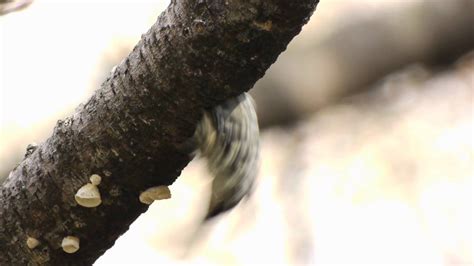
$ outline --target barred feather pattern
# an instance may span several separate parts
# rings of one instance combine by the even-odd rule
[[[196,130],[194,137],[197,144],[199,154],[207,159],[207,163],[209,170],[214,177],[212,185],[212,193],[208,212],[205,219],[209,219],[236,206],[241,200],[251,192],[258,171],[259,145],[259,132],[258,123],[253,100],[249,94],[245,93],[231,99],[216,107],[212,110],[204,113],[203,117]]]

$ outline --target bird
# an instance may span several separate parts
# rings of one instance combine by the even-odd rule
[[[209,205],[203,223],[235,207],[242,199],[251,194],[254,186],[258,170],[260,149],[259,136],[259,129],[254,100],[248,93],[244,92],[236,97],[229,99],[210,110],[204,112],[203,116],[196,128],[193,138],[196,145],[196,153],[207,160],[207,167],[213,178]]]

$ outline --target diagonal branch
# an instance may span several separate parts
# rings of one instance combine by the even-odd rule
[[[251,88],[305,24],[316,6],[317,0],[292,1],[282,0],[224,0],[173,1],[127,57],[111,73],[101,86],[86,103],[78,107],[73,115],[58,122],[50,138],[29,153],[23,161],[12,171],[0,191],[0,265],[16,265],[45,263],[53,265],[90,264],[114,244],[115,240],[128,229],[130,223],[148,208],[138,201],[140,192],[151,186],[170,185],[189,161],[189,155],[178,147],[192,135],[203,109],[212,107],[225,99],[239,94]],[[92,174],[102,175],[102,183],[98,186],[103,203],[95,208],[83,208],[74,201],[75,192],[88,182]],[[65,253],[60,245],[65,236],[74,236],[80,240],[80,249],[74,254]],[[25,242],[29,236],[41,242],[36,248],[30,250]]]

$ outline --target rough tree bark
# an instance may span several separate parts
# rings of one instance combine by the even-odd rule
[[[178,147],[191,136],[203,109],[212,107],[227,98],[248,90],[263,74],[307,21],[317,5],[317,0],[290,1],[284,0],[223,0],[202,1],[173,1],[127,57],[111,73],[94,95],[71,116],[58,122],[50,138],[26,155],[24,160],[12,171],[0,190],[0,265],[48,264],[53,265],[78,265],[91,264],[110,247],[136,217],[148,208],[137,200],[140,193],[151,186],[170,185],[190,160],[189,156]],[[83,208],[74,201],[75,192],[87,182],[92,174],[100,174],[103,180],[99,187],[103,203],[95,208]],[[75,254],[66,254],[61,247],[62,238],[70,235],[80,238],[80,248]],[[27,247],[26,240],[29,236],[40,240],[40,245],[33,249]]]

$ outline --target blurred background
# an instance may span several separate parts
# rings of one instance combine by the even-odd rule
[[[190,239],[198,222],[204,214],[208,201],[209,177],[203,161],[193,160],[171,188],[173,197],[168,201],[155,202],[95,265],[131,264],[189,264],[244,265],[265,263],[272,264],[391,264],[472,265],[473,157],[474,31],[474,0],[322,0],[310,21],[252,90],[257,103],[261,131],[262,159],[256,193],[232,211],[213,221],[189,250]],[[0,180],[20,161],[29,142],[41,143],[51,133],[56,121],[68,115],[98,87],[113,66],[121,61],[167,5],[169,1],[68,1],[36,0],[25,9],[0,17]]]

